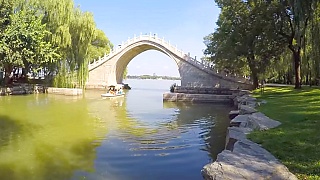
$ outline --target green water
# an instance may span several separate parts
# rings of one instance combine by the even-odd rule
[[[232,108],[226,105],[198,104],[194,105],[190,104],[162,103],[162,94],[168,90],[173,81],[141,80],[131,80],[127,82],[134,88],[126,93],[125,98],[103,99],[99,96],[104,91],[87,91],[84,97],[73,97],[57,95],[46,95],[42,94],[25,96],[14,96],[0,97],[0,180],[41,179],[202,179],[200,172],[202,166],[212,161],[223,148],[225,139],[225,134],[228,123],[227,114]]]

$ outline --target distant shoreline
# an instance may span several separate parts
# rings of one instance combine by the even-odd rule
[[[157,76],[147,75],[143,75],[137,76],[129,75],[128,74],[127,79],[147,79],[162,80],[181,80],[181,78],[179,77],[161,76]]]

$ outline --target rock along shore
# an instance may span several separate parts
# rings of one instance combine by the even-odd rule
[[[15,95],[21,95],[32,94],[45,93],[47,88],[42,85],[34,84],[28,84],[20,83],[22,84],[17,84],[12,87],[0,87],[0,96]]]
[[[42,85],[22,84],[18,84],[12,87],[0,87],[0,96],[15,95],[19,95],[36,94],[41,93],[56,94],[70,96],[79,96],[83,94],[83,89],[75,88],[62,88],[46,87]]]
[[[255,130],[267,130],[278,126],[282,123],[271,119],[255,109],[259,105],[267,102],[265,101],[259,102],[249,94],[243,94],[238,96],[234,100],[234,104],[239,107],[237,111],[231,111],[229,115],[230,119],[231,119],[230,126],[227,131],[225,150],[219,153],[215,162],[205,165],[201,171],[204,179],[208,180],[237,179],[253,179],[257,180],[262,179],[293,180],[297,179],[295,175],[290,172],[286,166],[285,166],[269,152],[263,148],[258,144],[251,141],[246,138],[246,135]]]

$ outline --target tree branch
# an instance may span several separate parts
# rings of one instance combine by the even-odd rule
[[[294,36],[295,32],[292,21],[290,15],[286,12],[285,11],[286,16],[288,19],[291,31],[291,36]]]

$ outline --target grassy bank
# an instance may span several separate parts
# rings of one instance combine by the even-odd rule
[[[296,90],[290,87],[279,87],[275,88],[271,87],[267,87],[262,95],[258,90],[254,94],[257,98],[266,100],[267,104],[261,106],[257,109],[271,118],[279,121],[283,124],[277,128],[261,132],[255,132],[249,135],[249,138],[258,143],[268,150],[285,164],[299,179],[320,179],[320,89],[305,87],[301,90]]]

